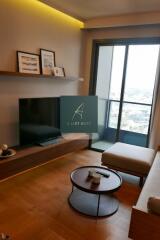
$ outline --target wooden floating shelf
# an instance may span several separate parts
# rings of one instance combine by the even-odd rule
[[[75,80],[79,81],[83,81],[83,79],[81,78],[69,76],[61,77],[51,75],[37,74],[22,73],[18,72],[2,71],[0,71],[0,76],[10,76],[25,77],[31,77],[40,78],[44,78],[59,79],[64,80],[77,81]]]

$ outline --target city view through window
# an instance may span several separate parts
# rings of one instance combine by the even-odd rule
[[[146,134],[148,133],[148,128],[150,117],[154,86],[156,73],[158,56],[159,52],[159,45],[130,45],[128,55],[126,77],[125,83],[123,103],[122,112],[122,116],[120,129],[123,130],[139,133]],[[117,129],[119,109],[119,103],[121,91],[122,78],[124,65],[125,46],[115,46],[113,51],[112,68],[111,74],[110,95],[109,93],[110,107],[108,127]]]

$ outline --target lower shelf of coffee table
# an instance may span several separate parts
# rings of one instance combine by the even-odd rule
[[[93,194],[82,191],[74,187],[73,191],[70,195],[68,200],[71,207],[73,208],[77,211],[83,214],[94,217],[99,217],[103,217],[110,216],[115,213],[118,209],[119,205],[119,201],[111,194],[101,194],[100,197],[99,208],[98,212],[98,216],[97,215],[98,204],[98,200],[99,194]]]

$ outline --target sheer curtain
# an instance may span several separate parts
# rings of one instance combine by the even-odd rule
[[[113,50],[113,46],[100,46],[99,49],[98,62],[97,75],[96,86],[96,90],[95,95],[98,96],[98,133],[96,133],[92,134],[92,143],[103,140],[104,131],[105,127],[106,113],[108,106],[109,92],[110,88],[111,70],[112,64]]]
[[[149,147],[156,149],[160,144],[160,51],[159,49],[159,54],[157,68],[155,84],[153,100],[152,115],[151,121],[150,134],[150,138]]]

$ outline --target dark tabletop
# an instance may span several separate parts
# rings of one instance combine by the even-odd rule
[[[96,166],[84,166],[86,167],[81,167],[74,170],[71,174],[71,180],[72,184],[81,190],[86,192],[95,193],[106,193],[113,192],[119,189],[122,183],[122,179],[118,173],[110,169],[104,167]],[[89,170],[95,170],[104,173],[108,173],[110,176],[107,178],[101,175],[101,177],[100,184],[93,184],[92,181],[92,177],[88,177]]]

